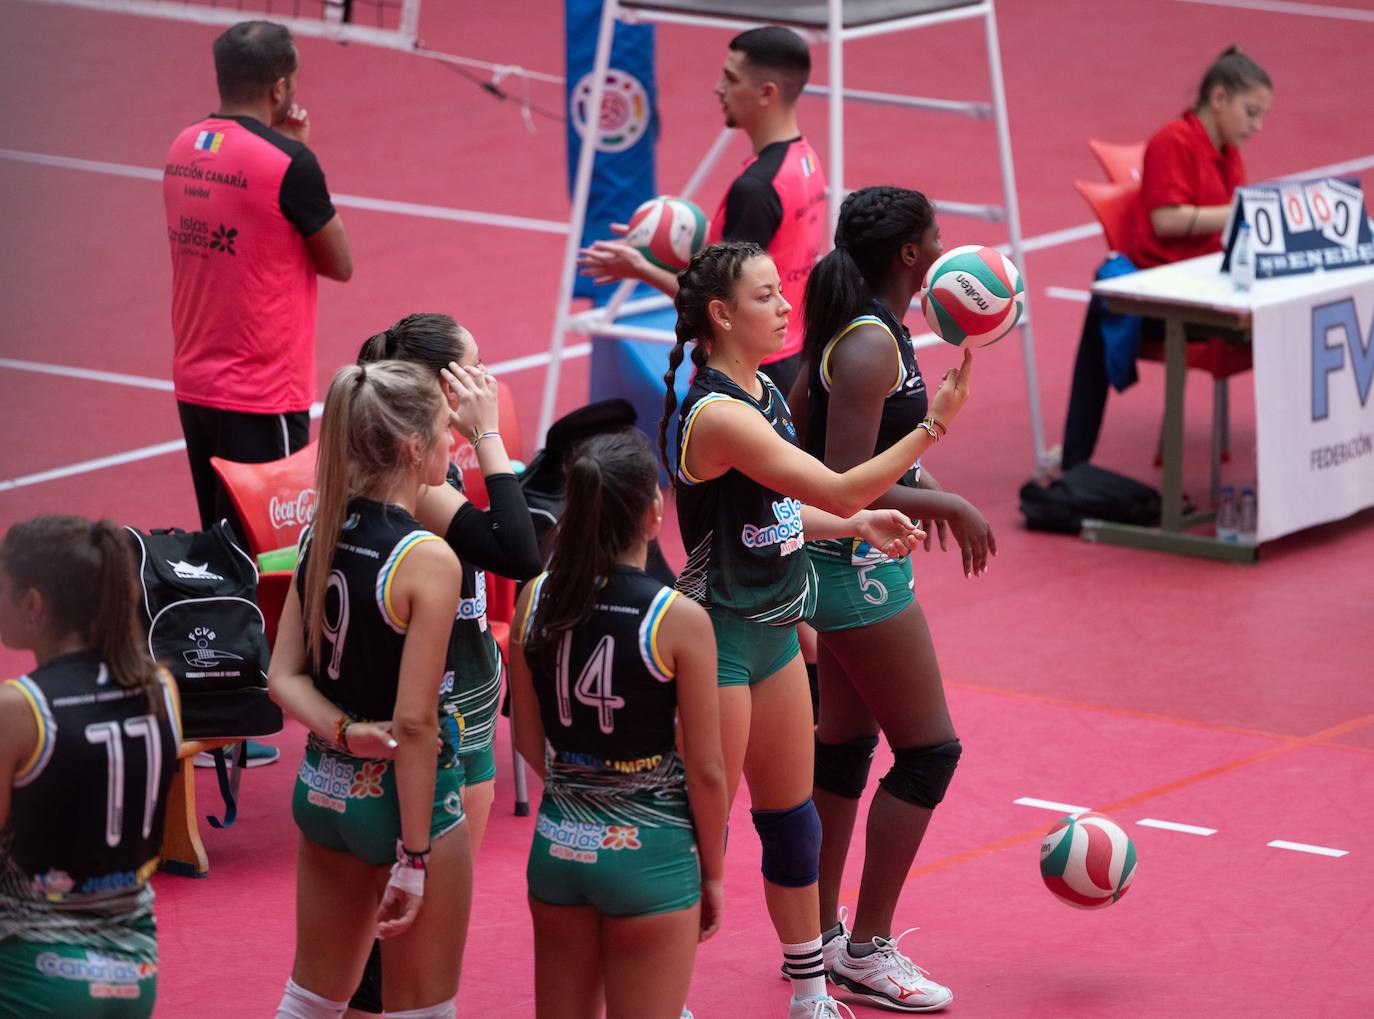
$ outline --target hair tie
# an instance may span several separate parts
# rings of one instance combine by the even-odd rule
[[[384,352],[387,358],[393,357],[398,339],[397,335],[392,327],[388,327],[384,332]]]
[[[367,369],[366,365],[359,365],[359,374],[356,381],[356,386],[360,388],[365,383],[367,376]]]

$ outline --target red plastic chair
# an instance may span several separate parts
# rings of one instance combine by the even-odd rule
[[[250,552],[254,555],[296,544],[301,532],[313,517],[316,503],[315,474],[316,444],[312,443],[287,457],[264,463],[239,463],[212,456],[210,463],[224,485],[244,527]]]
[[[1096,139],[1089,139],[1087,143],[1091,151],[1101,165],[1109,180],[1115,183],[1140,183],[1143,159],[1146,146],[1143,142],[1123,144],[1106,142]]]
[[[1212,337],[1186,343],[1186,368],[1207,372],[1214,379],[1213,404],[1211,492],[1213,504],[1218,500],[1220,486],[1220,464],[1229,460],[1229,377],[1252,370],[1252,351],[1249,346],[1229,343],[1219,338]],[[1074,185],[1096,214],[1110,249],[1118,251],[1129,250],[1140,187],[1138,180],[1122,183],[1076,181]],[[1160,340],[1143,340],[1137,359],[1162,363],[1165,359],[1164,342]],[[1162,432],[1156,456],[1156,467],[1162,462]]]

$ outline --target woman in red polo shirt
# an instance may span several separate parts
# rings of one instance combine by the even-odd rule
[[[1259,130],[1273,100],[1272,83],[1266,71],[1234,45],[1219,56],[1202,77],[1194,107],[1160,129],[1148,143],[1143,160],[1140,194],[1129,251],[1122,252],[1139,270],[1223,250],[1221,238],[1235,188],[1246,181],[1240,147]],[[1075,365],[1062,454],[1062,466],[1067,469],[1090,458],[1100,430],[1108,389],[1101,328],[1101,310],[1094,301],[1089,308]]]

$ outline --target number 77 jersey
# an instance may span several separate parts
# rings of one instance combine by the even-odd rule
[[[159,672],[158,704],[150,704],[143,690],[121,687],[95,652],[79,652],[59,657],[11,682],[30,705],[38,735],[34,751],[15,771],[9,825],[12,838],[0,851],[0,939],[8,935],[13,921],[43,927],[54,926],[71,908],[113,916],[130,910],[158,862],[165,812],[165,797],[175,771],[180,734],[179,708],[170,678]]]

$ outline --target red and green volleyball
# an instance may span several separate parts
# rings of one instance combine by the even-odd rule
[[[1017,324],[1024,310],[1024,286],[1019,272],[1011,261],[994,248],[967,244],[953,249],[934,261],[926,276],[921,308],[931,331],[955,347],[982,347],[997,342]]]
[[[698,206],[688,200],[671,196],[659,196],[641,204],[631,217],[625,240],[640,251],[650,262],[659,267],[676,272],[685,268],[694,254],[705,245],[708,224],[706,216]]]
[[[1135,874],[1136,852],[1132,841],[1122,828],[1108,816],[1094,812],[1062,817],[1045,835],[1040,848],[1040,871],[1045,884],[1061,901],[1078,908],[1095,909],[1109,905],[1125,894]]]

